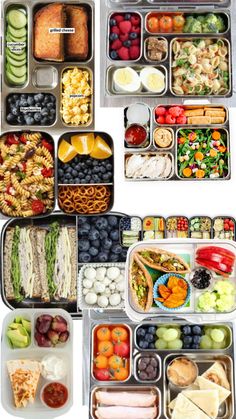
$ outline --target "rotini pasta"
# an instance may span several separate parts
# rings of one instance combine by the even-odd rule
[[[48,212],[53,209],[54,201],[54,169],[53,152],[54,148],[51,140],[47,140],[43,138],[41,133],[37,132],[33,133],[9,133],[0,137],[0,211],[7,216],[12,216],[29,217]]]
[[[229,80],[229,54],[227,42],[223,39],[202,38],[190,41],[180,40],[174,40],[172,47],[173,56],[172,69],[172,90],[177,95],[198,95],[202,96],[217,95],[224,95],[228,92],[230,87]]]

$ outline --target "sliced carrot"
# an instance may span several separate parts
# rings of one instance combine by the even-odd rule
[[[203,178],[205,175],[205,171],[201,169],[198,169],[196,173],[196,177],[199,178]]]
[[[188,136],[189,140],[194,141],[197,137],[197,136],[196,132],[192,132],[188,134]]]
[[[213,149],[211,149],[210,152],[210,156],[212,157],[216,157],[217,155],[217,150]]]
[[[187,166],[184,170],[183,168],[183,175],[186,177],[191,177],[192,173],[192,169],[188,167]]]
[[[195,156],[195,160],[203,160],[204,156],[202,152],[196,152],[194,158]]]
[[[218,149],[221,153],[224,153],[226,151],[226,147],[224,146],[219,146]]]
[[[179,144],[184,144],[186,142],[187,138],[183,137],[180,137],[178,140]]]
[[[221,135],[219,131],[214,131],[212,134],[212,138],[215,140],[219,140],[221,137]]]

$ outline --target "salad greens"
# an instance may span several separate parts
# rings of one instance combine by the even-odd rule
[[[225,178],[228,174],[228,162],[229,154],[227,146],[227,135],[225,131],[208,128],[209,129],[181,129],[178,133],[178,149],[177,153],[178,169],[178,175],[182,178],[212,178],[210,179],[219,178]]]

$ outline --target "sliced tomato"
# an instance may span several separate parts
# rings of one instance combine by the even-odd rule
[[[6,144],[8,145],[19,144],[19,142],[18,137],[14,134],[7,134]]]
[[[53,175],[53,171],[50,167],[49,169],[45,168],[41,170],[41,174],[45,177],[51,177]]]

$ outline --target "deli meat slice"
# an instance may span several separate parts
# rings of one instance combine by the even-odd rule
[[[128,419],[155,419],[157,416],[157,408],[155,407],[133,407],[115,406],[112,406],[108,407],[98,407],[95,413],[97,418],[100,419],[119,419],[123,418]]]
[[[157,399],[156,395],[152,394],[137,392],[139,393],[129,392],[113,392],[101,391],[97,391],[96,396],[97,402],[104,405],[113,406],[119,406],[142,407],[148,407],[152,406],[156,404]]]

